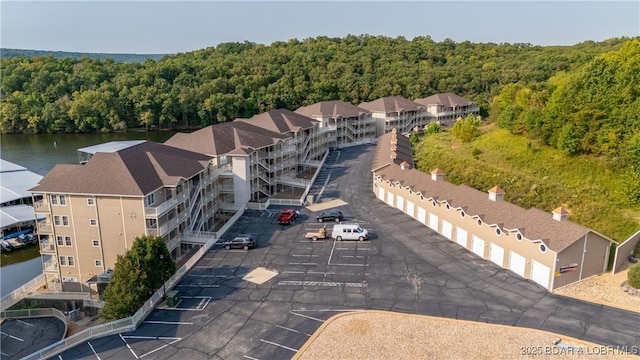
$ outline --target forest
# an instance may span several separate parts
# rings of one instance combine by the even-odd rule
[[[412,38],[361,35],[350,35],[343,38],[320,37],[261,45],[249,42],[220,44],[213,47],[142,62],[117,62],[112,58],[100,59],[45,56],[23,57],[1,57],[0,64],[2,73],[0,133],[100,132],[123,131],[130,129],[180,129],[201,127],[278,108],[294,109],[320,101],[339,99],[356,104],[386,96],[399,95],[412,99],[443,92],[452,92],[474,100],[481,106],[483,116],[499,117],[500,125],[531,136],[546,136],[549,142],[558,141],[549,129],[560,128],[569,135],[562,137],[568,149],[573,149],[570,139],[592,129],[584,126],[564,127],[552,121],[566,121],[556,116],[564,116],[580,106],[574,100],[579,74],[595,74],[611,60],[605,54],[621,50],[627,42],[637,43],[638,39],[616,38],[600,42],[589,41],[571,46],[536,46],[524,43],[508,44],[457,42],[447,39],[437,43],[427,36]],[[600,124],[608,123],[603,112],[589,115]],[[549,121],[536,120],[537,111],[548,111]],[[633,91],[615,101],[626,101],[638,93]],[[548,99],[553,106],[546,110],[541,107]],[[531,128],[523,129],[522,123],[531,124]],[[633,51],[633,46],[627,46],[626,51]],[[550,95],[558,87],[558,95]]]

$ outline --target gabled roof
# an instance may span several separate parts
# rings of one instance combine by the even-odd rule
[[[409,139],[404,135],[392,132],[390,132],[378,138],[378,144],[375,150],[372,166],[372,171],[376,171],[386,166],[393,164],[399,165],[403,162],[407,162],[413,169],[414,165],[413,156]],[[392,148],[392,140],[396,139],[395,151]],[[395,154],[395,159],[392,159],[392,150]]]
[[[33,172],[29,171],[24,167],[5,160],[0,160],[0,203],[3,203],[16,200],[23,198],[31,198],[31,193],[27,191],[42,179],[42,176]]]
[[[452,93],[443,93],[439,94],[435,94],[425,98],[416,99],[413,101],[424,106],[435,105],[443,105],[448,107],[467,106],[474,104],[476,104],[472,101]]]
[[[264,129],[273,132],[280,134],[294,133],[300,131],[298,130],[313,128],[317,123],[317,121],[308,117],[291,111],[286,109],[277,109],[256,115],[248,119],[238,119],[234,120],[234,123],[244,122]]]
[[[377,174],[384,180],[400,183],[402,187],[409,187],[414,192],[419,192],[426,198],[433,198],[439,202],[445,201],[454,208],[461,208],[469,216],[479,216],[485,224],[498,225],[505,230],[517,230],[530,240],[542,240],[551,250],[559,252],[593,230],[567,220],[560,221],[554,220],[551,213],[534,208],[528,210],[505,201],[493,201],[489,199],[487,194],[465,185],[457,185],[444,181],[433,181],[428,174],[415,169],[408,169],[402,170],[398,165],[393,165],[382,168]]]
[[[425,108],[424,106],[418,103],[409,100],[403,97],[399,96],[393,96],[389,97],[385,97],[369,102],[364,102],[358,105],[359,107],[363,108],[372,112],[383,112],[387,113],[391,112],[414,111]]]
[[[313,118],[327,116],[335,118],[340,117],[347,118],[358,117],[364,113],[370,113],[370,111],[368,110],[340,100],[336,100],[332,101],[326,101],[320,102],[304,107],[298,108],[295,112],[302,115]]]
[[[271,145],[288,136],[279,133],[267,130],[253,123],[240,121],[233,121],[209,126],[191,133],[177,133],[165,142],[166,145],[173,146],[192,151],[215,156],[230,154],[249,154],[255,149]]]
[[[153,142],[146,141],[115,152],[96,152],[85,165],[67,164],[58,164],[40,180],[39,184],[28,191],[37,193],[42,192],[81,194],[89,194],[143,196],[163,186],[176,186],[180,180],[190,178],[205,168],[210,160],[210,156]]]

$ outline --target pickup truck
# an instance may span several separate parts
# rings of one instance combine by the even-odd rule
[[[278,223],[283,225],[286,224],[290,224],[294,223],[299,213],[295,210],[289,209],[285,209],[283,210],[282,210],[278,218]]]

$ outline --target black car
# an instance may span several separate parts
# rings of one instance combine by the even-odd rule
[[[340,211],[336,210],[330,210],[323,212],[319,213],[316,217],[317,221],[320,222],[329,221],[342,222],[344,218],[343,214]]]
[[[250,235],[240,235],[231,240],[223,243],[224,248],[228,250],[232,248],[241,248],[245,250],[256,247],[256,240],[254,236]]]

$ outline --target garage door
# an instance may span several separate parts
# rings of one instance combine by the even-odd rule
[[[456,242],[460,245],[466,248],[467,248],[467,238],[468,236],[467,231],[459,227],[457,227],[456,230]]]
[[[414,208],[414,203],[413,203],[409,201],[408,200],[407,205],[406,213],[412,217],[416,218],[415,217]]]
[[[431,213],[429,215],[429,227],[437,232],[438,230],[438,224],[439,220],[438,216]]]
[[[397,196],[396,201],[396,206],[399,210],[404,211],[404,198],[400,196]]]
[[[380,187],[378,189],[378,198],[383,201],[384,201],[385,192],[384,188]]]
[[[549,284],[549,278],[550,272],[550,268],[532,259],[531,264],[532,264],[531,269],[531,280],[532,280],[546,288],[548,288]]]
[[[391,205],[392,207],[394,204],[394,194],[390,192],[388,192],[387,195],[387,204]]]
[[[472,241],[472,251],[476,254],[483,258],[484,258],[484,251],[485,241],[475,236],[473,236]]]
[[[442,234],[449,239],[452,240],[452,224],[444,220],[442,220]]]
[[[524,257],[512,251],[510,251],[509,265],[509,269],[515,273],[523,277],[525,276],[525,265],[526,261]]]
[[[491,243],[490,246],[490,260],[498,265],[502,267],[504,266],[504,249],[501,247],[495,244]]]
[[[426,224],[426,211],[424,208],[418,207],[418,216],[417,218],[421,223]]]

